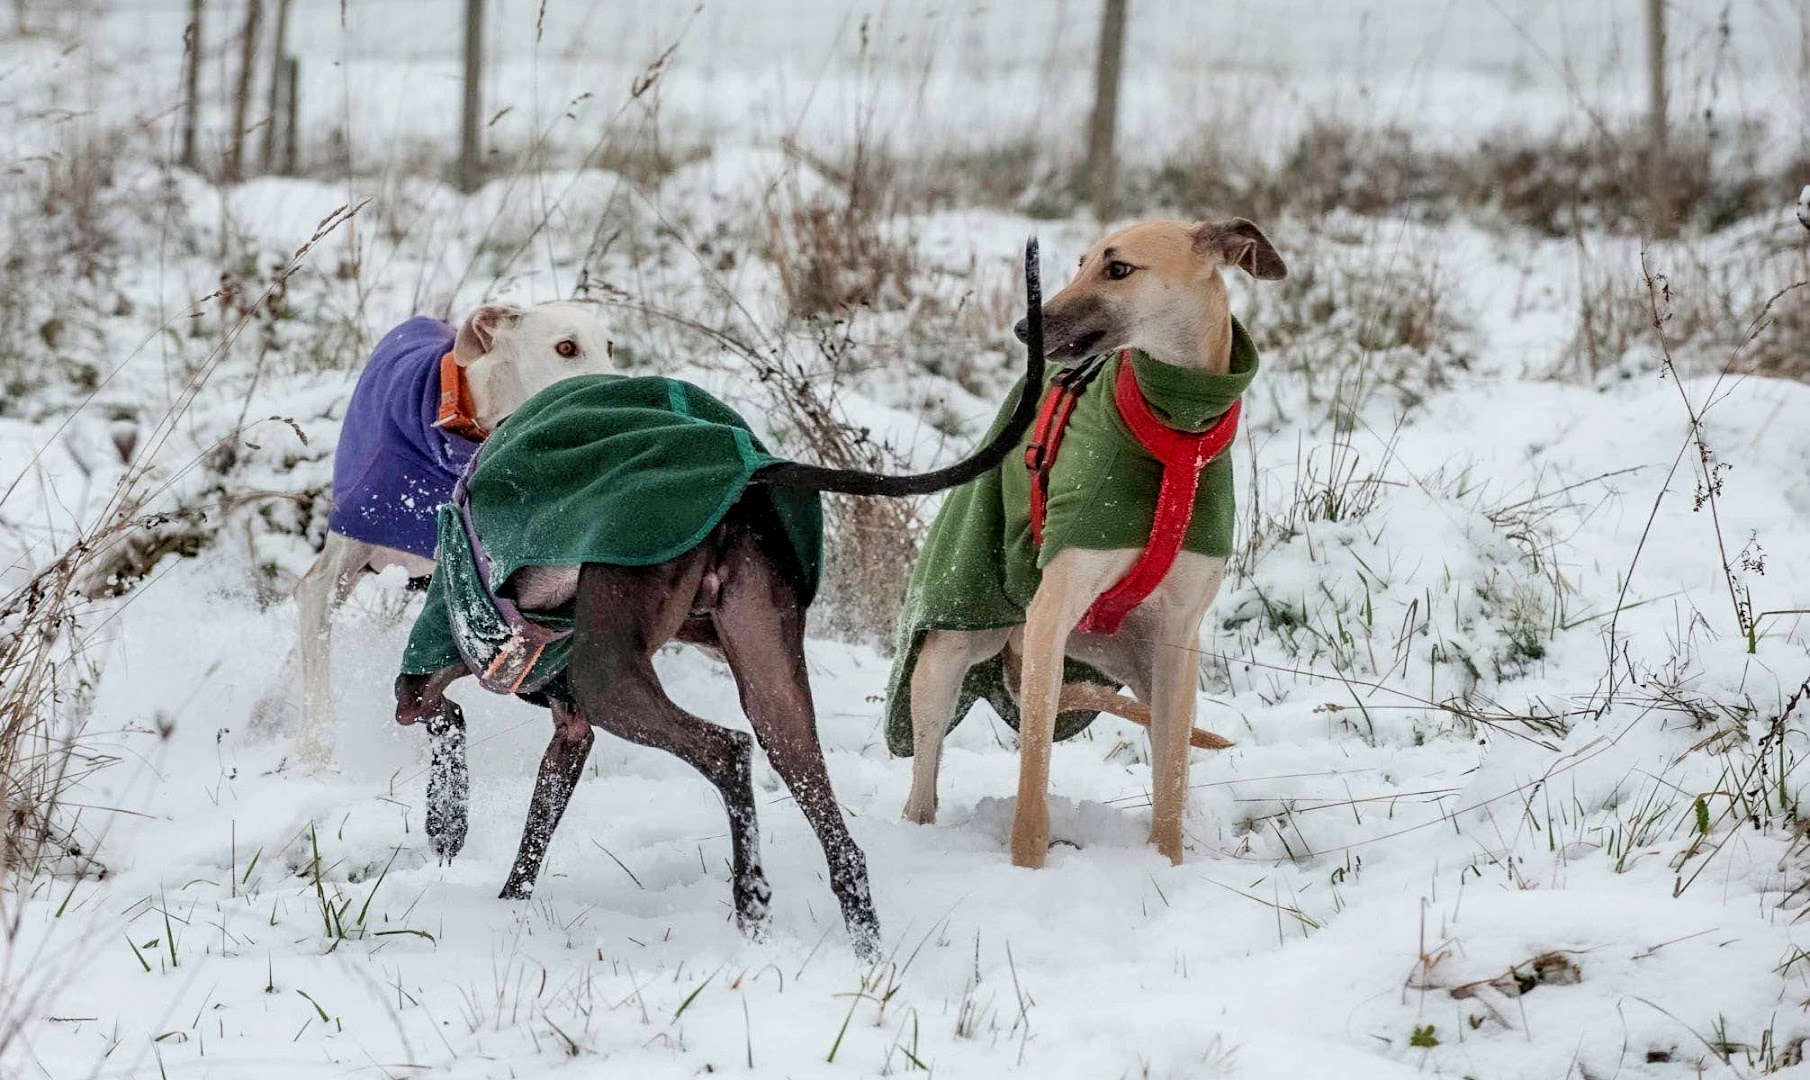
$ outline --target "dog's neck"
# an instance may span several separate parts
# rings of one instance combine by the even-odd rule
[[[1143,323],[1132,345],[1159,362],[1186,369],[1212,374],[1226,374],[1230,368],[1233,334],[1228,300],[1224,286],[1215,275],[1205,294],[1194,304],[1180,305],[1174,317],[1157,324]]]
[[[466,366],[463,371],[470,393],[474,413],[479,425],[486,431],[494,431],[501,422],[523,402],[523,394],[518,380],[511,377],[508,363],[480,363]]]

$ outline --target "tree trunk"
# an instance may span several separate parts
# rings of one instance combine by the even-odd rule
[[[483,0],[466,0],[464,93],[458,183],[461,190],[468,193],[475,191],[481,182],[480,127],[482,56]]]
[[[286,34],[291,0],[277,0],[276,19],[269,88],[267,98],[267,121],[261,136],[259,164],[260,172],[269,173],[276,167],[277,142],[279,118],[283,115],[281,97],[287,60]]]
[[[284,137],[282,163],[282,172],[286,175],[295,175],[298,169],[299,64],[299,59],[291,57],[286,60],[284,67]]]
[[[194,171],[198,166],[198,104],[202,46],[202,24],[203,0],[189,0],[190,19],[185,34],[185,63],[181,131],[181,166]]]
[[[1673,225],[1672,202],[1667,184],[1668,155],[1665,0],[1647,0],[1647,51],[1649,82],[1649,109],[1647,149],[1647,175],[1651,215],[1654,227],[1660,233],[1669,233]]]
[[[1105,220],[1115,211],[1116,165],[1114,148],[1123,56],[1128,0],[1104,0],[1104,5],[1096,67],[1095,102],[1089,126],[1085,172],[1086,191],[1098,217]]]
[[[238,182],[244,178],[244,153],[250,102],[255,76],[255,66],[261,18],[262,0],[248,0],[247,18],[243,34],[240,71],[234,100],[232,129],[224,178],[225,182]]]

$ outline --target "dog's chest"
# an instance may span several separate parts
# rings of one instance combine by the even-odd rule
[[[1140,445],[1115,409],[1104,377],[1089,388],[1068,422],[1049,476],[1043,550],[1026,553],[1044,565],[1060,550],[1071,547],[1094,550],[1143,549],[1150,539],[1164,476],[1164,465]],[[1202,469],[1182,549],[1219,557],[1230,553],[1234,520],[1233,472],[1230,454],[1222,454]],[[1019,456],[1003,465],[1000,484],[1008,545],[1029,545],[1029,515],[1031,475]]]

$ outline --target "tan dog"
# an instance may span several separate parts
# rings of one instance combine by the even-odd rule
[[[1153,844],[1173,862],[1180,863],[1191,735],[1198,745],[1229,745],[1194,731],[1199,628],[1225,574],[1225,560],[1182,551],[1163,580],[1112,635],[1073,632],[1092,602],[1126,575],[1141,551],[1064,549],[1045,568],[1022,625],[978,631],[932,630],[925,636],[910,682],[915,773],[904,816],[921,824],[935,820],[937,773],[943,739],[967,669],[1006,650],[1007,673],[1021,667],[1020,708],[1021,767],[1012,843],[1013,863],[1032,868],[1043,866],[1049,843],[1047,788],[1055,721],[1060,710],[1082,707],[1112,712],[1149,724],[1153,755]],[[1135,348],[1164,363],[1223,375],[1230,365],[1234,330],[1221,269],[1235,266],[1264,281],[1285,277],[1285,264],[1263,233],[1247,219],[1195,223],[1153,219],[1109,235],[1085,254],[1075,279],[1043,308],[1048,359],[1069,362],[1119,348]],[[1062,684],[1064,658],[1072,654],[1129,688],[1147,710],[1098,688]]]

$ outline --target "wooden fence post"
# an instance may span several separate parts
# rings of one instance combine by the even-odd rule
[[[242,43],[241,62],[233,109],[233,121],[224,178],[226,182],[238,182],[244,178],[244,151],[251,93],[255,76],[255,65],[262,4],[260,0],[248,0],[248,8]]]
[[[287,58],[287,29],[291,0],[278,0],[269,86],[267,98],[267,123],[261,137],[259,167],[266,174],[276,166],[277,129],[282,107],[281,98]]]
[[[1647,150],[1647,183],[1653,228],[1663,235],[1672,231],[1673,208],[1667,181],[1669,169],[1667,106],[1665,0],[1647,0],[1647,52],[1649,83],[1649,108]]]
[[[482,59],[483,0],[466,0],[465,50],[464,59],[464,95],[458,177],[460,191],[468,193],[475,191],[481,182],[480,126]]]
[[[295,175],[298,169],[299,68],[299,59],[289,56],[284,64],[284,137],[281,169],[284,175]]]
[[[191,171],[198,167],[198,111],[199,81],[203,37],[202,29],[203,0],[189,0],[190,19],[185,34],[184,100],[182,108],[180,164]]]
[[[1098,218],[1105,220],[1114,212],[1116,193],[1116,167],[1114,147],[1123,56],[1128,0],[1105,0],[1096,65],[1095,100],[1088,131],[1087,154],[1084,175],[1086,191]]]

